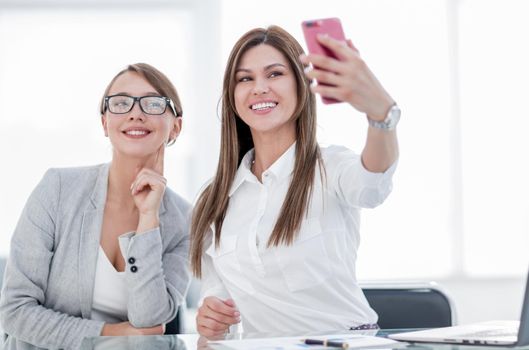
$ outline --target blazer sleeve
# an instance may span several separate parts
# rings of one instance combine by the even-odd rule
[[[59,174],[53,170],[49,170],[30,196],[24,208],[11,240],[10,253],[6,269],[4,283],[0,300],[0,322],[8,336],[43,348],[63,348],[74,349],[79,348],[83,338],[89,336],[99,336],[102,330],[103,322],[89,320],[59,312],[44,307],[50,263],[54,253],[54,236],[60,192]]]
[[[173,227],[181,232],[163,232],[164,226],[162,221],[162,226],[138,235],[131,233],[123,235],[119,238],[121,252],[126,261],[126,279],[129,287],[128,308],[128,320],[135,327],[150,327],[170,322],[176,316],[179,306],[183,303],[190,281],[190,274],[188,266],[189,237],[188,232],[189,223],[187,214],[179,217],[172,216],[172,220],[182,220],[178,225],[165,225],[169,227]],[[172,237],[165,251],[162,242],[162,235]]]

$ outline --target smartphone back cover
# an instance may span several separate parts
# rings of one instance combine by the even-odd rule
[[[346,42],[346,40],[339,18],[329,18],[323,19],[310,20],[302,22],[302,28],[309,53],[324,55],[335,58],[337,57],[329,50],[320,45],[317,39],[317,34],[326,34],[335,39]]]
[[[338,18],[328,18],[324,19],[308,20],[302,22],[302,28],[309,53],[323,55],[337,59],[333,52],[319,44],[317,37],[318,34],[326,34],[335,39],[346,42],[344,31]],[[322,102],[326,104],[338,103],[342,101],[322,96]]]

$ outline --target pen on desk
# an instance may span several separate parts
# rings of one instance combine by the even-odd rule
[[[307,345],[322,345],[325,347],[333,347],[337,348],[348,349],[349,345],[348,343],[328,340],[310,339],[305,339],[304,342]]]

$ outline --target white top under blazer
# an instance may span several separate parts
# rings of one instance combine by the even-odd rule
[[[117,271],[108,258],[100,245],[97,260],[94,287],[91,319],[98,320],[110,323],[115,323],[122,322],[127,320],[127,308],[128,292],[126,280],[125,271],[121,272]]]
[[[360,240],[359,229],[361,208],[372,208],[382,203],[391,191],[396,162],[385,173],[371,173],[363,167],[360,156],[342,146],[332,146],[321,149],[326,174],[322,183],[319,170],[316,171],[315,184],[308,212],[293,245],[267,248],[266,245],[276,222],[290,183],[295,159],[295,143],[272,165],[262,175],[262,184],[251,171],[251,164],[254,157],[252,149],[245,155],[237,172],[229,194],[230,198],[218,250],[209,240],[203,260],[202,301],[205,296],[232,297],[241,314],[242,326],[245,332],[299,332],[346,329],[364,324],[377,323],[377,315],[370,307],[357,283],[355,264]]]

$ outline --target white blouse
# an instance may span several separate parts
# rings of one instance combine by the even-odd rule
[[[262,175],[262,183],[251,173],[252,150],[245,155],[237,172],[229,194],[230,201],[222,228],[220,246],[217,250],[211,241],[206,246],[203,262],[202,298],[213,295],[222,298],[232,297],[241,313],[242,325],[245,332],[301,332],[346,329],[363,324],[376,323],[377,315],[370,307],[357,283],[355,264],[360,240],[359,229],[361,208],[372,208],[382,203],[392,189],[392,176],[396,167],[396,162],[384,173],[371,173],[363,167],[360,156],[342,146],[333,146],[321,149],[326,174],[322,183],[319,171],[316,171],[315,184],[308,212],[293,245],[267,248],[267,243],[277,219],[290,183],[295,159],[295,143],[272,165]]]
[[[125,272],[118,272],[108,258],[103,249],[99,246],[96,269],[93,297],[92,311],[91,318],[97,320],[113,323],[121,322],[127,320],[127,309],[128,291],[125,276]]]

